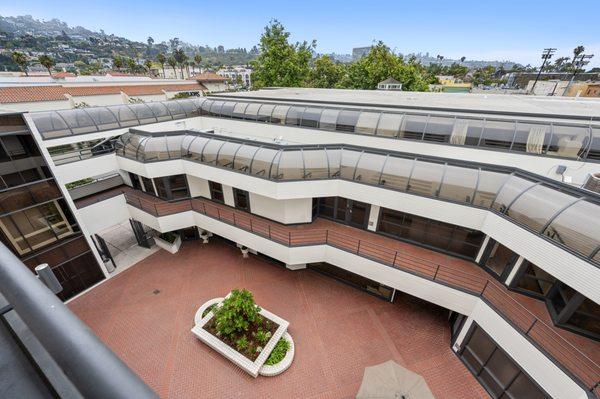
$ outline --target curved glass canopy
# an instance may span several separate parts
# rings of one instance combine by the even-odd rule
[[[137,104],[127,104],[104,107],[95,107],[30,113],[31,117],[43,139],[49,139],[108,130],[197,116],[200,114],[200,107],[202,103],[199,97],[179,100],[172,100],[161,102],[153,102]]]
[[[300,145],[287,146],[199,133],[148,135],[130,132],[122,135],[116,144],[117,155],[141,162],[149,162],[171,159],[184,159],[276,181],[314,180],[339,178],[385,188],[492,210],[540,235],[544,236],[593,263],[600,264],[600,201],[592,194],[551,182],[514,169],[432,158],[344,145],[326,145],[322,146]]]
[[[306,106],[271,102],[247,101],[242,102],[220,98],[202,98],[201,103],[201,115],[223,118],[230,118],[348,133],[361,134],[474,147],[528,154],[600,161],[600,126],[584,122],[567,123],[514,120],[503,118],[466,116],[461,114],[451,115],[413,111],[407,112],[381,111],[374,109],[355,109],[320,106]]]

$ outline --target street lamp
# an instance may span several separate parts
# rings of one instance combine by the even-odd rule
[[[556,50],[556,48],[545,48],[542,54],[543,63],[539,70],[533,85],[530,92],[533,94],[534,93],[534,89],[544,68],[546,64],[552,57]]]
[[[587,54],[581,54],[575,58],[573,64],[573,73],[570,80],[563,93],[563,96],[566,96],[575,78],[579,71],[583,70],[586,65],[589,64],[590,60],[593,56],[593,54],[585,55]]]

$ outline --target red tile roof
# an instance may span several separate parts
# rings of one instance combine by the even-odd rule
[[[52,77],[55,78],[75,77],[76,77],[76,75],[70,72],[60,72],[58,73],[52,74]]]
[[[191,80],[195,80],[200,82],[204,81],[205,82],[223,82],[228,80],[228,78],[215,74],[217,73],[211,72],[202,72],[204,73],[197,74],[187,79]]]
[[[200,83],[195,83],[182,84],[138,85],[123,85],[101,86],[72,86],[68,87],[55,85],[49,86],[0,87],[0,103],[12,103],[46,101],[58,101],[67,99],[67,94],[75,97],[80,96],[107,95],[125,93],[131,96],[156,95],[163,94],[163,91],[169,92],[190,91],[204,91],[208,90]]]

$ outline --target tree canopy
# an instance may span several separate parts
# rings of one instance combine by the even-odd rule
[[[258,88],[268,86],[279,86],[288,87],[305,85],[307,79],[310,71],[310,64],[316,45],[316,41],[291,44],[288,40],[290,34],[279,21],[273,20],[265,28],[265,30],[260,39],[259,48],[260,52],[256,59],[250,62],[253,68],[252,80],[254,86]]]

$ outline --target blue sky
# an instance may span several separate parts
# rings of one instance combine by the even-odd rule
[[[583,0],[573,3],[552,0],[456,1],[358,1],[354,0],[338,1],[248,1],[128,0],[79,1],[47,0],[0,0],[0,16],[29,14],[40,19],[59,18],[67,23],[143,41],[150,35],[158,42],[176,36],[190,43],[230,47],[250,47],[256,43],[265,25],[273,18],[279,19],[292,34],[292,40],[317,40],[317,51],[323,53],[329,52],[350,53],[353,47],[368,46],[375,40],[382,40],[389,46],[399,52],[427,52],[453,58],[465,56],[469,59],[509,59],[517,62],[538,64],[540,51],[545,47],[557,47],[559,55],[570,55],[573,47],[582,43],[590,53],[596,54],[590,66],[600,66],[600,25],[597,20],[600,10],[600,0]]]

